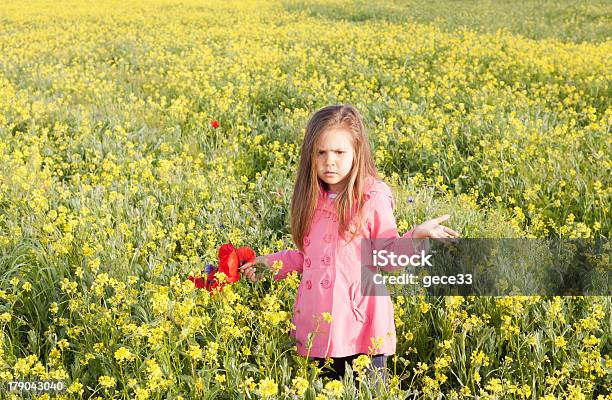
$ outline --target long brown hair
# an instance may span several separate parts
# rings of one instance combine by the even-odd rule
[[[354,153],[353,164],[345,186],[337,195],[336,199],[339,227],[338,234],[344,236],[352,222],[356,228],[352,235],[353,238],[363,224],[361,213],[364,202],[365,180],[369,177],[378,178],[376,167],[372,156],[369,142],[362,118],[357,110],[349,105],[331,105],[323,108],[314,113],[307,124],[301,149],[299,165],[291,205],[291,231],[294,242],[299,249],[303,251],[303,243],[315,213],[317,202],[322,190],[327,188],[327,184],[320,180],[317,175],[315,159],[316,146],[323,133],[329,129],[338,128],[343,128],[350,132]]]

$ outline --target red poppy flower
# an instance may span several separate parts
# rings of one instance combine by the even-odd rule
[[[205,288],[205,281],[203,277],[195,277],[191,275],[187,278],[191,281],[194,282],[195,287],[199,289]]]
[[[212,120],[211,124],[213,128],[217,129],[219,126],[219,122],[216,120]]]
[[[242,247],[237,249],[230,243],[222,245],[219,249],[218,254],[219,263],[217,268],[209,264],[205,271],[206,275],[206,279],[194,277],[190,275],[188,279],[195,283],[196,288],[204,288],[211,292],[217,288],[221,291],[222,287],[227,283],[233,283],[240,279],[240,272],[239,267],[248,262],[253,262],[256,257],[255,251],[248,247]],[[217,274],[224,273],[226,275],[225,281],[222,285]]]
[[[227,277],[228,282],[234,282],[240,279],[239,264],[239,260],[238,255],[235,248],[232,244],[223,244],[218,251],[219,266],[218,271],[224,273]]]

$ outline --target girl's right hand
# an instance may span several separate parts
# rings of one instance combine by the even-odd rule
[[[270,267],[266,256],[257,256],[254,262],[247,263],[240,267],[241,273],[243,274],[253,282],[257,282],[262,276],[257,276],[257,269],[254,265],[263,264],[268,270]]]

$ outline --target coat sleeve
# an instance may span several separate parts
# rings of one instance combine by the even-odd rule
[[[271,266],[273,265],[275,261],[281,261],[282,263],[281,269],[278,271],[274,277],[274,280],[280,280],[285,278],[287,274],[293,271],[297,271],[301,275],[303,271],[303,266],[304,258],[303,254],[297,250],[289,249],[278,252],[266,255],[268,261]]]
[[[391,191],[387,185],[381,182],[376,187],[371,193],[371,217],[368,224],[372,243],[372,250],[392,252],[398,255],[402,254],[408,256],[420,253],[422,249],[427,252],[428,248],[426,240],[418,239],[411,240],[414,228],[401,235],[398,232],[395,218],[393,213],[396,205]],[[389,271],[394,271],[400,268],[391,268],[387,267],[382,269]]]

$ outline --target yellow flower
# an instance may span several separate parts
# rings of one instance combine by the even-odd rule
[[[116,382],[115,378],[109,376],[103,375],[105,376],[100,376],[98,380],[99,384],[104,388],[107,389],[111,388],[115,386]]]
[[[431,308],[431,306],[430,304],[423,301],[421,303],[420,301],[419,308],[420,312],[424,314],[428,312]]]
[[[328,312],[323,312],[322,315],[323,319],[328,323],[331,323],[332,321],[332,317],[330,313]]]
[[[334,397],[338,397],[338,398],[342,396],[344,392],[344,386],[342,382],[338,380],[332,380],[327,383],[324,388],[324,393],[329,396]]]
[[[297,377],[292,380],[294,392],[298,396],[303,396],[307,389],[309,384],[309,382],[305,379],[301,377]]]
[[[414,372],[416,375],[424,373],[428,371],[429,367],[428,365],[422,362],[418,362],[416,368],[414,368]]]
[[[567,343],[564,337],[562,336],[557,336],[554,341],[555,346],[562,349],[563,348],[565,347]]]
[[[50,351],[49,356],[52,359],[56,359],[56,360],[60,358],[61,357],[61,353],[59,349],[58,348],[54,348]]]
[[[372,337],[371,340],[371,344],[368,349],[370,354],[374,355],[381,351],[384,341],[382,337]]]
[[[67,388],[67,392],[70,394],[77,394],[80,396],[82,395],[84,391],[83,386],[78,380],[76,380]]]
[[[150,393],[148,389],[144,388],[136,388],[135,392],[136,398],[138,400],[146,400],[150,398]]]
[[[352,365],[352,369],[358,374],[358,378],[356,379],[361,380],[365,375],[365,370],[371,363],[371,359],[369,356],[365,355],[362,354],[353,360]]]
[[[464,386],[460,389],[460,393],[464,396],[469,396],[471,395],[471,391],[469,387],[468,386]]]
[[[503,386],[501,380],[497,378],[492,378],[487,384],[485,388],[489,391],[493,393],[498,394],[503,392]]]
[[[277,383],[273,380],[268,378],[264,378],[263,380],[259,382],[258,389],[259,394],[264,398],[268,398],[276,395],[278,391]]]
[[[120,347],[114,354],[116,361],[120,362],[128,362],[133,360],[137,357],[135,355],[131,353],[128,349],[124,347]]]
[[[244,382],[244,384],[243,384],[246,390],[251,391],[255,390],[255,389],[257,386],[252,377],[247,377]]]
[[[6,312],[5,312],[1,314],[0,315],[0,322],[4,322],[6,323],[10,322],[12,318],[10,313]]]
[[[189,346],[188,355],[195,360],[201,359],[203,355],[203,351],[198,344],[194,345],[191,345]]]
[[[216,342],[209,342],[207,346],[206,345],[205,360],[206,362],[211,365],[215,365],[218,361],[217,354],[218,354],[219,344]]]
[[[103,353],[106,349],[106,347],[103,342],[99,342],[94,344],[94,351],[97,353]]]
[[[486,355],[481,351],[473,351],[471,357],[471,362],[475,365],[481,365],[488,366],[489,364],[489,357]]]
[[[593,335],[588,335],[590,336],[586,336],[583,340],[583,344],[588,348],[589,347],[593,347],[598,345],[600,340],[596,337]]]
[[[24,377],[28,375],[32,367],[38,360],[37,355],[31,355],[26,357],[18,359],[14,366],[14,372],[17,377]]]
[[[80,365],[83,366],[87,366],[90,360],[94,359],[96,358],[94,354],[90,353],[86,353],[83,358],[83,359],[80,360]]]
[[[215,381],[219,383],[223,383],[226,382],[226,375],[224,374],[216,374],[215,377]]]
[[[276,260],[273,264],[270,269],[276,274],[282,268],[283,264],[281,260]]]

